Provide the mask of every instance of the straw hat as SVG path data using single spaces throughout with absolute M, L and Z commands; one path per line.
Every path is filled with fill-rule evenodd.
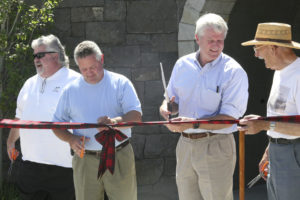
M 292 41 L 292 38 L 291 27 L 289 24 L 279 23 L 261 23 L 257 25 L 257 30 L 255 35 L 255 39 L 250 41 L 244 42 L 243 41 L 242 46 L 257 45 L 274 45 L 292 48 L 300 49 L 300 44 L 296 42 Z

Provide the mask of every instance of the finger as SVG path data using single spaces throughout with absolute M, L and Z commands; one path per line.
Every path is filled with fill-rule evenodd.
M 172 96 L 170 100 L 170 103 L 173 103 L 175 100 L 175 96 Z

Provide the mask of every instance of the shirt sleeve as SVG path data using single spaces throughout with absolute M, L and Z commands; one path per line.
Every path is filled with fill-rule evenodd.
M 120 82 L 121 86 L 119 87 L 121 91 L 119 93 L 119 101 L 121 105 L 124 114 L 134 110 L 140 112 L 142 115 L 141 104 L 138 97 L 134 87 L 132 83 L 127 79 L 124 80 Z
M 173 70 L 172 71 L 171 75 L 167 88 L 168 95 L 170 99 L 174 96 L 175 98 L 174 102 L 178 104 L 179 104 L 179 97 L 177 92 L 174 86 L 174 82 L 176 79 L 178 68 L 181 64 L 182 63 L 180 59 L 179 59 L 174 66 Z M 166 95 L 165 93 L 164 97 Z
M 54 113 L 52 121 L 55 122 L 69 122 L 71 121 L 70 112 L 69 100 L 68 96 L 68 92 L 65 90 L 61 96 L 57 105 L 55 113 Z
M 248 78 L 246 73 L 242 68 L 238 68 L 234 70 L 234 71 L 231 78 L 228 82 L 224 88 L 222 96 L 222 100 L 220 111 L 219 113 L 233 117 L 237 119 L 243 116 L 246 111 L 247 107 L 248 97 L 249 96 L 248 91 Z

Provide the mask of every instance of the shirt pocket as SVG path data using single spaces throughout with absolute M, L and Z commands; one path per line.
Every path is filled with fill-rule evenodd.
M 213 113 L 217 111 L 219 108 L 219 107 L 221 100 L 221 94 L 216 92 L 209 89 L 206 89 L 202 91 L 200 97 L 200 104 L 201 108 L 209 112 L 209 113 Z

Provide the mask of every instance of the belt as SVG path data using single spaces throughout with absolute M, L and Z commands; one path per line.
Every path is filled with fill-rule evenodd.
M 269 137 L 269 141 L 272 143 L 279 144 L 291 144 L 300 143 L 300 138 L 294 139 L 277 138 L 273 138 L 269 136 L 267 137 Z
M 217 135 L 216 133 L 207 132 L 201 133 L 191 133 L 189 134 L 182 132 L 182 136 L 188 138 L 193 139 L 197 139 L 206 137 L 210 136 Z
M 85 149 L 85 154 L 90 155 L 94 155 L 98 157 L 99 155 L 100 157 L 101 151 L 86 150 Z M 115 147 L 116 152 L 119 151 L 130 143 L 129 140 L 128 140 L 124 142 Z

